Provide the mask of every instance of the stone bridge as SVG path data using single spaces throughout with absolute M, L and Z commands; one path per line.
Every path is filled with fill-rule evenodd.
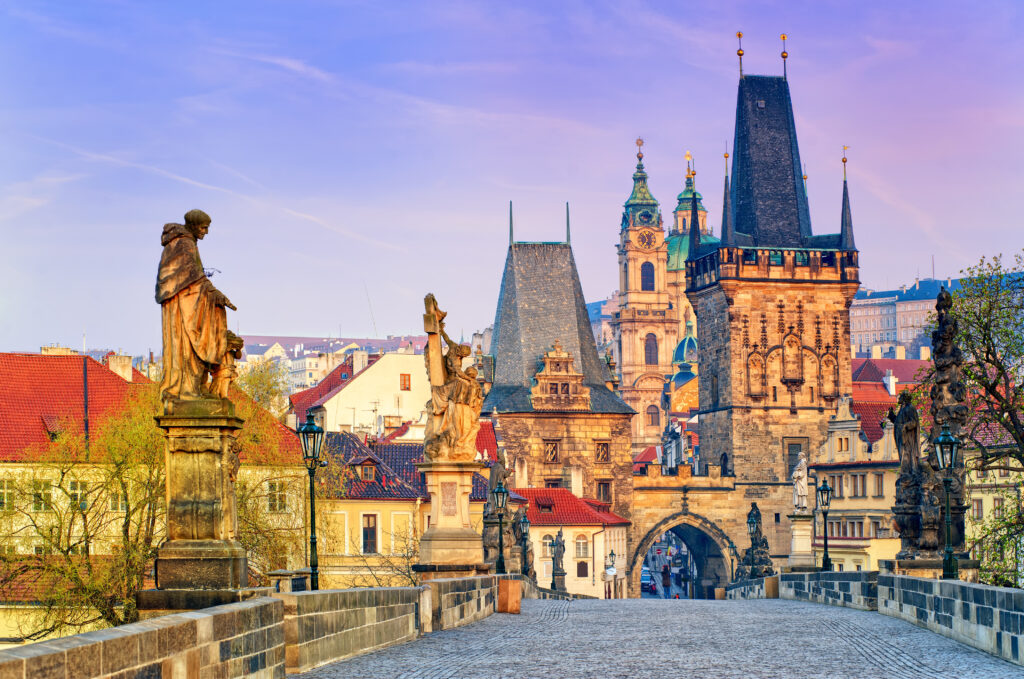
M 302 679 L 405 678 L 413 679 L 531 677 L 600 677 L 604 678 L 687 677 L 802 679 L 912 679 L 961 677 L 978 679 L 1020 677 L 1023 669 L 911 624 L 872 613 L 788 600 L 694 601 L 630 599 L 622 600 L 524 600 L 521 616 L 497 614 L 472 625 L 434 633 L 417 641 L 323 667 L 301 675 Z

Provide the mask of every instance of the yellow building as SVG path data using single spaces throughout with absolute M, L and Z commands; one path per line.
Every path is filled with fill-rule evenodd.
M 877 570 L 879 559 L 893 559 L 900 548 L 900 540 L 892 525 L 892 507 L 894 503 L 896 480 L 899 474 L 899 456 L 894 443 L 892 423 L 883 421 L 891 402 L 852 401 L 849 396 L 840 397 L 836 415 L 829 423 L 826 440 L 809 461 L 811 483 L 827 480 L 833 492 L 827 527 L 829 554 L 835 570 Z M 813 545 L 817 562 L 821 563 L 824 544 L 820 511 L 817 516 Z M 813 502 L 814 485 L 809 488 L 811 507 Z
M 977 461 L 977 451 L 969 450 L 964 452 L 966 466 L 968 470 L 966 478 L 967 491 L 966 543 L 972 558 L 981 560 L 982 577 L 984 581 L 1005 586 L 1020 587 L 1024 576 L 1021 572 L 1023 554 L 1019 554 L 1011 545 L 1000 550 L 991 546 L 1000 542 L 999 538 L 991 535 L 991 531 L 999 524 L 998 519 L 1021 511 L 1021 490 L 1024 485 L 1024 474 L 1006 469 L 981 470 Z M 1013 542 L 1005 539 L 1001 542 Z

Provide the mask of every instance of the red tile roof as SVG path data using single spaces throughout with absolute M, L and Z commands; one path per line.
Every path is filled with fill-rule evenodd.
M 892 370 L 893 375 L 901 384 L 917 384 L 932 362 L 914 359 L 869 359 L 853 359 L 851 364 L 852 370 L 852 377 L 854 382 L 881 382 L 888 370 Z
M 91 423 L 122 402 L 134 385 L 148 383 L 147 379 L 136 371 L 132 374 L 139 382 L 128 382 L 91 357 L 78 355 L 52 355 L 12 353 L 0 353 L 0 461 L 18 461 L 29 447 L 46 443 L 50 440 L 48 434 L 62 423 L 75 423 L 81 426 L 84 416 L 83 360 L 86 367 L 88 386 L 88 408 Z
M 629 525 L 629 521 L 612 513 L 608 504 L 593 500 L 586 500 L 576 497 L 566 488 L 515 488 L 515 492 L 529 501 L 527 516 L 533 526 L 612 525 Z
M 477 451 L 492 462 L 497 461 L 497 442 L 493 423 L 489 420 L 482 421 L 475 442 Z
M 656 462 L 658 458 L 657 451 L 657 446 L 652 445 L 643 450 L 634 457 L 634 463 L 652 463 Z
M 889 409 L 896 406 L 896 399 L 889 401 L 854 401 L 851 405 L 851 412 L 855 415 L 859 416 L 861 428 L 870 443 L 880 440 L 883 434 L 881 424 L 885 419 Z

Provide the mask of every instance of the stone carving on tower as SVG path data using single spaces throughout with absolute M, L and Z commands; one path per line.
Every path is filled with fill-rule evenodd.
M 543 367 L 535 374 L 535 383 L 531 390 L 531 402 L 535 410 L 577 410 L 584 411 L 590 408 L 590 389 L 583 383 L 584 375 L 575 368 L 573 355 L 563 349 L 560 342 L 556 341 L 552 349 L 542 356 Z

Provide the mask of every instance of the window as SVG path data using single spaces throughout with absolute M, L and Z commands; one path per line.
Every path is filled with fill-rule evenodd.
M 837 448 L 838 452 L 845 452 L 849 451 L 849 437 L 839 437 L 837 440 Z
M 777 387 L 773 385 L 772 390 L 772 398 L 773 402 L 777 402 L 778 398 L 777 397 Z
M 558 384 L 556 383 L 550 383 L 549 386 L 549 394 L 552 395 L 558 395 L 559 391 Z
M 660 426 L 660 412 L 657 406 L 651 405 L 646 409 L 647 425 L 650 426 Z
M 871 530 L 870 537 L 875 538 L 880 537 L 881 530 L 881 521 L 877 520 L 873 520 L 871 523 Z
M 972 502 L 972 518 L 975 520 L 979 520 L 983 519 L 984 512 L 983 507 L 983 499 L 973 499 Z
M 603 502 L 611 503 L 611 486 L 610 482 L 597 482 L 597 499 Z
M 400 391 L 411 391 L 411 374 L 400 374 Z
M 545 479 L 545 488 L 561 488 L 562 484 L 561 479 L 554 479 L 548 478 L 550 479 Z
M 1004 468 L 999 470 L 999 477 L 1009 477 L 1010 473 L 1008 468 Z
M 829 484 L 833 490 L 833 498 L 839 498 L 843 497 L 843 475 L 839 474 L 829 475 Z
M 128 498 L 126 492 L 119 490 L 108 493 L 108 510 L 115 512 L 124 512 L 128 511 Z
M 377 515 L 373 514 L 363 515 L 362 524 L 362 552 L 365 554 L 374 554 L 378 553 L 377 528 Z
M 373 482 L 375 477 L 375 466 L 372 464 L 363 464 L 360 468 L 360 480 L 368 482 Z
M 543 441 L 544 457 L 544 461 L 550 463 L 557 463 L 559 459 L 559 441 Z
M 287 500 L 285 482 L 281 481 L 268 481 L 267 504 L 269 512 L 283 512 L 287 511 Z
M 610 462 L 610 444 L 607 442 L 596 442 L 595 461 L 599 463 L 606 463 Z
M 867 474 L 851 474 L 852 497 L 866 497 L 866 482 Z
M 650 262 L 644 262 L 641 266 L 641 291 L 655 291 L 655 272 L 653 264 Z
M 585 561 L 577 561 L 577 572 L 576 574 L 578 578 L 584 578 L 588 576 L 588 563 Z
M 76 507 L 81 511 L 85 511 L 88 507 L 87 488 L 85 483 L 80 481 L 69 481 L 68 490 L 69 501 L 72 508 Z
M 33 511 L 50 511 L 52 508 L 52 484 L 48 481 L 32 481 L 32 505 Z
M 10 480 L 0 480 L 0 510 L 9 509 L 13 509 L 14 491 L 14 482 Z
M 658 365 L 658 342 L 656 336 L 652 333 L 648 333 L 645 338 L 644 346 L 645 364 L 648 365 Z
M 553 556 L 553 549 L 554 537 L 549 534 L 543 536 L 542 540 L 543 548 L 543 556 L 549 558 Z
M 586 535 L 580 535 L 575 538 L 575 552 L 576 558 L 585 558 L 589 557 L 589 541 Z
M 998 518 L 1002 517 L 1003 513 L 1003 506 L 1004 502 L 1003 498 L 997 497 L 993 499 L 993 513 L 994 517 Z
M 976 473 L 976 475 L 978 479 L 982 479 L 987 477 L 987 470 L 983 468 L 979 468 Z
M 874 497 L 884 497 L 884 473 L 874 473 Z

